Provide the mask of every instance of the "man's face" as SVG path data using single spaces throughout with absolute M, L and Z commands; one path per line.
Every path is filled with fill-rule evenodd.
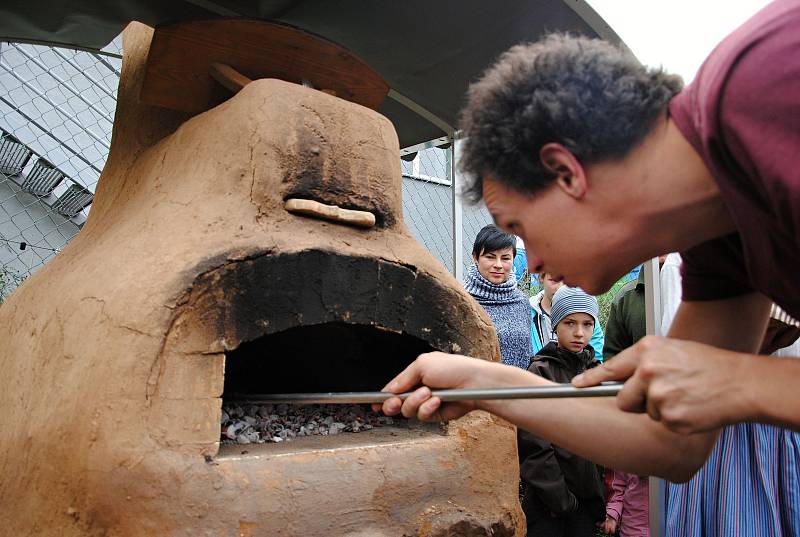
M 555 183 L 534 195 L 520 193 L 487 176 L 483 183 L 484 200 L 497 225 L 507 232 L 520 236 L 525 244 L 530 272 L 548 273 L 557 281 L 583 288 L 587 293 L 597 295 L 606 291 L 638 262 L 629 245 L 634 241 L 641 239 L 630 226 L 620 225 L 620 215 L 610 216 L 600 207 L 585 198 L 578 200 L 568 195 Z

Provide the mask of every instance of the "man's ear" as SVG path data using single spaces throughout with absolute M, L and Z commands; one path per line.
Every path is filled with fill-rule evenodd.
M 580 199 L 584 197 L 588 189 L 588 183 L 584 168 L 574 155 L 562 145 L 557 143 L 547 143 L 540 150 L 540 159 L 543 165 L 553 173 L 556 177 L 556 184 L 568 195 L 576 199 Z

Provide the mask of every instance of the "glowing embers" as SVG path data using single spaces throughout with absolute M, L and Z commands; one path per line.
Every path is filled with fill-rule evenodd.
M 230 402 L 223 407 L 221 422 L 221 443 L 227 444 L 278 443 L 308 436 L 333 436 L 344 433 L 359 433 L 386 426 L 407 425 L 408 420 L 401 417 L 390 417 L 372 411 L 368 405 L 333 405 L 241 404 Z

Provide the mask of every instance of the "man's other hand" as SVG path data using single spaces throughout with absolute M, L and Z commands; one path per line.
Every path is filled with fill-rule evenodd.
M 747 398 L 743 397 L 743 388 L 748 382 L 744 370 L 749 356 L 720 349 L 700 343 L 653 336 L 647 336 L 608 362 L 572 379 L 576 387 L 593 386 L 605 381 L 627 380 L 616 399 L 620 409 L 630 412 L 647 412 L 652 419 L 661 422 L 671 430 L 686 434 L 714 429 L 737 420 L 748 413 Z

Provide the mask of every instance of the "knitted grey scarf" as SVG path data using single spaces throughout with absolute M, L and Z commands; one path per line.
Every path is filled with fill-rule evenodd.
M 487 312 L 491 319 L 498 335 L 503 363 L 527 369 L 530 363 L 531 335 L 531 317 L 530 308 L 527 297 L 516 287 L 516 277 L 512 273 L 507 281 L 501 284 L 493 284 L 481 275 L 474 264 L 469 269 L 464 282 L 465 288 Z

